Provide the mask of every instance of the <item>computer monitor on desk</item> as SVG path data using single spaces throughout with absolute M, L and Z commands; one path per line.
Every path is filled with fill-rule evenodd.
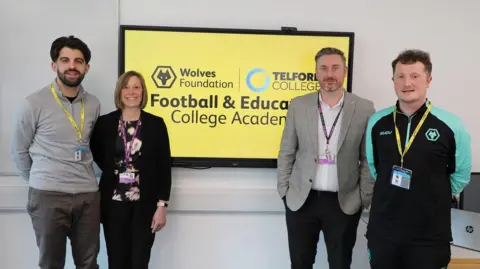
M 452 208 L 451 211 L 451 225 L 453 240 L 452 244 L 459 247 L 468 249 L 476 251 L 480 251 L 480 214 L 478 213 Z

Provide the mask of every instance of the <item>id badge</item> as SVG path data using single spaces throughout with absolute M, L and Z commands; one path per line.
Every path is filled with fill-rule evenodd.
M 394 167 L 393 165 L 392 173 L 391 184 L 395 186 L 409 190 L 410 188 L 411 179 L 412 175 L 412 171 L 408 169 L 400 167 L 395 165 Z
M 335 155 L 331 153 L 327 153 L 322 155 L 321 155 L 319 159 L 319 164 L 326 164 L 330 165 L 335 164 Z
M 120 173 L 119 178 L 120 176 L 120 183 L 130 184 L 135 182 L 135 174 L 131 172 L 123 172 L 125 173 Z
M 75 161 L 81 161 L 85 159 L 85 155 L 86 147 L 78 147 L 80 148 L 76 148 L 75 151 L 74 157 Z

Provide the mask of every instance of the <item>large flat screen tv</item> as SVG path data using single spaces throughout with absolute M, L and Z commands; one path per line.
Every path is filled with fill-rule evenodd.
M 272 168 L 276 167 L 276 161 L 289 103 L 294 97 L 318 91 L 319 85 L 315 75 L 315 54 L 323 47 L 336 47 L 343 51 L 347 59 L 348 72 L 344 87 L 351 93 L 353 61 L 354 33 L 346 32 L 289 31 L 275 30 L 191 28 L 162 26 L 161 27 L 122 25 L 120 29 L 119 74 L 135 69 L 145 77 L 149 100 L 145 111 L 162 117 L 167 124 L 174 166 L 199 168 L 206 167 L 257 167 Z

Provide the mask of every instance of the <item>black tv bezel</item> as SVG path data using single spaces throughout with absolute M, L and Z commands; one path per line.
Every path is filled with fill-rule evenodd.
M 120 25 L 119 34 L 119 57 L 118 74 L 119 76 L 125 72 L 125 33 L 132 30 L 139 31 L 161 31 L 193 33 L 209 33 L 232 34 L 266 35 L 303 36 L 317 36 L 340 37 L 349 37 L 349 53 L 347 61 L 348 72 L 347 77 L 348 77 L 346 90 L 352 93 L 353 68 L 355 36 L 355 32 L 319 31 L 299 31 L 294 28 L 289 27 L 284 30 L 252 29 L 218 28 L 194 27 L 163 26 Z M 236 158 L 216 158 L 194 157 L 172 157 L 172 165 L 175 167 L 181 167 L 202 169 L 216 167 L 258 168 L 277 168 L 277 159 Z

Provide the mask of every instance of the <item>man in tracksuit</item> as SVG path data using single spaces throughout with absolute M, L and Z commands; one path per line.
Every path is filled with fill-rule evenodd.
M 417 50 L 408 50 L 403 52 L 392 62 L 394 87 L 398 100 L 395 105 L 377 112 L 370 118 L 366 135 L 366 143 L 367 157 L 375 183 L 367 233 L 371 269 L 438 269 L 445 268 L 450 261 L 451 223 L 451 214 L 452 196 L 459 194 L 470 181 L 471 165 L 471 154 L 470 135 L 457 117 L 448 112 L 437 107 L 425 97 L 431 80 L 432 64 L 428 53 Z
M 86 44 L 75 36 L 60 37 L 52 42 L 50 53 L 52 61 L 51 66 L 57 77 L 41 89 L 34 92 L 27 96 L 21 107 L 16 119 L 12 137 L 11 154 L 19 173 L 29 185 L 27 209 L 31 219 L 39 252 L 38 266 L 42 269 L 64 269 L 66 250 L 66 238 L 70 239 L 74 263 L 77 269 L 89 269 L 98 268 L 97 259 L 99 248 L 100 214 L 100 196 L 93 168 L 93 161 L 89 146 L 90 135 L 100 112 L 100 104 L 98 98 L 83 89 L 81 82 L 88 71 L 91 54 Z

